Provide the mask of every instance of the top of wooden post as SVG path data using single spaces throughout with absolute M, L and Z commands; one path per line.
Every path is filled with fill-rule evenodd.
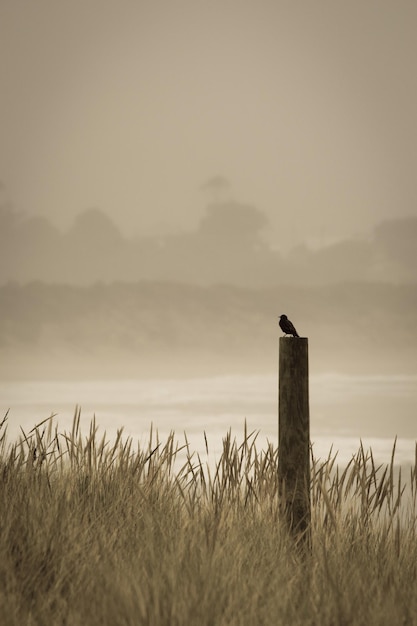
M 308 345 L 308 337 L 300 337 L 284 336 L 280 336 L 279 339 L 280 348 L 282 347 L 287 349 L 293 347 L 294 349 L 304 347 Z

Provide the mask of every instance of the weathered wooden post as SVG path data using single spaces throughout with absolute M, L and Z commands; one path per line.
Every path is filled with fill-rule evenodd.
M 281 337 L 279 343 L 279 437 L 278 460 L 279 493 L 281 506 L 290 530 L 293 535 L 311 545 L 310 523 L 311 519 L 310 502 L 310 443 L 309 410 L 308 357 L 308 339 L 295 337 Z

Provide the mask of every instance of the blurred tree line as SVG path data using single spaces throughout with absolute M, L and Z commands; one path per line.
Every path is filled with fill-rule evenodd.
M 25 217 L 6 204 L 0 207 L 0 285 L 13 281 L 27 283 L 34 280 L 85 286 L 100 281 L 106 282 L 147 280 L 154 281 L 176 281 L 200 285 L 227 283 L 245 287 L 262 287 L 282 284 L 315 285 L 345 281 L 406 283 L 415 281 L 415 269 L 417 265 L 417 218 L 413 217 L 387 220 L 379 223 L 370 239 L 348 239 L 314 250 L 305 245 L 294 248 L 285 256 L 271 247 L 266 238 L 268 220 L 265 214 L 256 207 L 231 201 L 218 200 L 208 205 L 204 216 L 195 230 L 162 237 L 137 236 L 130 238 L 124 237 L 114 222 L 101 209 L 89 209 L 79 214 L 67 232 L 62 232 L 44 217 Z

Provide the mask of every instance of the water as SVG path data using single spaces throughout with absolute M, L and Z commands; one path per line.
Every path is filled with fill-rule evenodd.
M 63 381 L 0 381 L 0 412 L 4 413 L 10 408 L 8 423 L 9 441 L 19 436 L 22 427 L 26 433 L 37 423 L 56 412 L 60 431 L 70 429 L 76 404 L 82 407 L 82 431 L 87 435 L 90 421 L 95 414 L 101 433 L 106 432 L 109 438 L 113 438 L 119 428 L 123 428 L 125 434 L 145 445 L 148 440 L 151 423 L 158 431 L 162 441 L 173 430 L 181 442 L 185 430 L 192 449 L 202 453 L 205 449 L 204 431 L 207 435 L 210 451 L 215 457 L 221 448 L 222 439 L 230 428 L 238 440 L 242 438 L 245 419 L 249 430 L 259 431 L 258 444 L 261 448 L 268 441 L 277 445 L 277 375 L 231 375 L 226 376 L 186 379 Z M 358 451 L 361 439 L 365 448 L 372 447 L 375 458 L 381 462 L 389 462 L 395 437 L 397 436 L 396 459 L 398 463 L 413 462 L 417 437 L 416 409 L 417 405 L 417 376 L 366 376 L 357 377 L 335 374 L 323 374 L 310 376 L 310 404 L 311 436 L 315 457 L 326 458 L 332 446 L 342 464 Z

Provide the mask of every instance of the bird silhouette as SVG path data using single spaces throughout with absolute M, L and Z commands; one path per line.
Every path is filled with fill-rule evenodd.
M 281 315 L 280 318 L 279 325 L 285 335 L 291 335 L 294 337 L 299 337 L 299 336 L 294 326 L 290 320 L 288 319 L 286 315 Z

